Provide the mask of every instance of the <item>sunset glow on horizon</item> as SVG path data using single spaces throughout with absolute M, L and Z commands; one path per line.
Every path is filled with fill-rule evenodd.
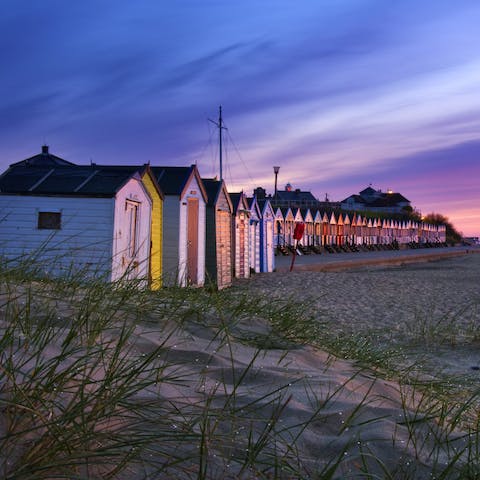
M 273 193 L 273 165 L 279 165 L 279 189 L 289 182 L 296 188 L 310 191 L 318 198 L 339 201 L 369 186 L 401 193 L 422 213 L 443 213 L 465 236 L 480 236 L 480 4 L 475 0 L 418 2 L 411 0 L 393 3 L 380 0 L 269 1 L 221 2 L 88 1 L 75 3 L 46 0 L 25 5 L 14 0 L 5 0 L 0 21 L 5 41 L 2 49 L 0 155 L 1 173 L 8 165 L 38 153 L 45 142 L 52 153 L 75 163 L 186 165 L 197 163 L 203 177 L 218 175 L 217 131 L 209 119 L 217 119 L 219 105 L 223 106 L 225 125 L 225 180 L 232 191 L 244 189 L 250 194 L 257 185 Z

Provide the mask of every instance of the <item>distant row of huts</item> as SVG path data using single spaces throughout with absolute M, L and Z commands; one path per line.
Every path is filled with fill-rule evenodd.
M 71 271 L 110 280 L 134 279 L 146 282 L 154 289 L 169 285 L 200 286 L 210 282 L 220 289 L 230 285 L 233 278 L 248 278 L 252 272 L 272 272 L 275 268 L 275 255 L 279 247 L 294 245 L 293 233 L 296 223 L 305 223 L 303 238 L 299 242 L 304 248 L 349 244 L 405 243 L 427 241 L 444 241 L 444 228 L 415 222 L 373 219 L 354 214 L 326 212 L 305 208 L 276 207 L 272 198 L 247 197 L 243 192 L 230 193 L 222 180 L 202 178 L 196 166 L 180 167 L 144 165 L 139 166 L 77 165 L 51 154 L 46 145 L 39 154 L 11 165 L 0 177 L 0 258 L 7 262 L 25 262 L 38 265 L 49 275 L 60 276 Z
M 303 236 L 299 243 L 305 246 L 378 245 L 387 245 L 396 242 L 399 246 L 413 243 L 446 243 L 446 230 L 445 225 L 432 225 L 427 223 L 408 220 L 399 220 L 384 218 L 371 218 L 354 213 L 342 212 L 324 212 L 307 208 L 288 208 L 284 207 L 276 209 L 276 231 L 275 244 L 289 246 L 294 244 L 293 236 L 295 225 L 301 221 L 305 226 Z

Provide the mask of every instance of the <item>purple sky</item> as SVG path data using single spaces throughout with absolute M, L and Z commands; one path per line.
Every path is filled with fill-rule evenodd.
M 288 182 L 323 199 L 327 192 L 331 200 L 340 200 L 369 186 L 401 192 L 424 214 L 434 211 L 446 215 L 466 235 L 480 235 L 480 2 L 476 0 L 436 0 L 391 2 L 383 0 L 222 1 L 194 0 L 129 1 L 1 0 L 0 169 L 38 152 L 45 142 L 53 153 L 75 163 L 150 163 L 161 165 L 188 165 L 196 162 L 205 177 L 218 173 L 217 132 L 207 118 L 216 119 L 221 103 L 227 128 L 224 173 L 230 191 L 245 189 L 249 194 L 257 184 L 273 191 L 273 165 L 280 165 L 279 187 Z

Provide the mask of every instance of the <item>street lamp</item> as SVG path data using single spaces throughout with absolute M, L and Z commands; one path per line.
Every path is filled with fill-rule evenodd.
M 275 176 L 274 196 L 274 201 L 276 201 L 277 193 L 277 179 L 280 168 L 279 166 L 274 166 L 273 168 Z

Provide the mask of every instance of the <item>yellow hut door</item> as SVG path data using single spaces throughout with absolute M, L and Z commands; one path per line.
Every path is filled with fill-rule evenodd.
M 196 285 L 198 281 L 198 226 L 199 204 L 199 200 L 196 198 L 188 198 L 187 201 L 187 272 L 187 284 L 192 285 Z

